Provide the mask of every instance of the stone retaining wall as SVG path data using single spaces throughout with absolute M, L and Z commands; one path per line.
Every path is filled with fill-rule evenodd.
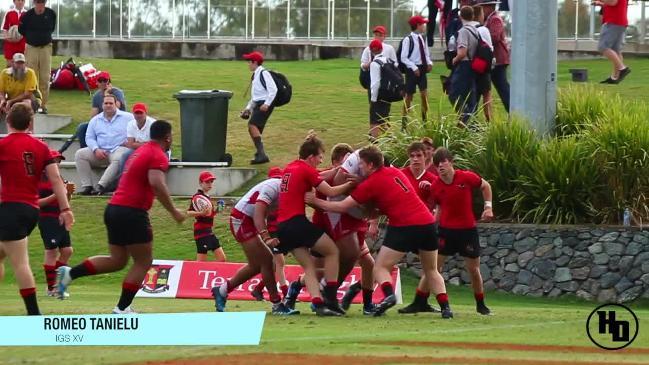
M 602 302 L 628 302 L 640 297 L 649 298 L 649 232 L 619 227 L 550 226 L 486 224 L 479 226 L 481 252 L 481 270 L 486 289 L 510 292 L 521 295 L 556 297 L 567 295 L 575 295 L 580 298 Z M 444 278 L 452 285 L 461 285 L 471 283 L 460 256 L 448 260 L 444 268 Z M 402 264 L 419 274 L 422 268 L 415 254 L 408 254 Z

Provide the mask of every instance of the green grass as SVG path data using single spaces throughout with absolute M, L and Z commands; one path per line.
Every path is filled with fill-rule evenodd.
M 480 317 L 474 313 L 472 296 L 469 288 L 450 287 L 449 292 L 457 317 L 452 321 L 443 321 L 432 315 L 400 316 L 393 310 L 384 319 L 364 318 L 355 306 L 347 318 L 317 318 L 308 312 L 307 304 L 299 304 L 303 316 L 288 318 L 267 317 L 260 347 L 90 347 L 58 348 L 0 347 L 0 364 L 28 364 L 54 361 L 67 364 L 107 364 L 191 357 L 221 356 L 225 354 L 254 352 L 273 353 L 289 352 L 367 356 L 374 355 L 398 355 L 448 357 L 478 357 L 620 364 L 626 362 L 649 363 L 649 354 L 619 354 L 603 351 L 596 353 L 475 350 L 469 345 L 464 348 L 417 347 L 394 345 L 377 345 L 375 341 L 411 340 L 527 344 L 592 346 L 584 331 L 586 318 L 596 305 L 571 298 L 551 299 L 521 297 L 500 293 L 487 293 L 487 301 L 497 315 L 490 317 Z M 367 107 L 365 91 L 357 84 L 357 60 L 331 60 L 307 62 L 268 62 L 269 67 L 287 74 L 294 85 L 294 102 L 275 111 L 265 133 L 265 142 L 274 164 L 283 164 L 294 158 L 299 143 L 309 129 L 317 130 L 330 147 L 337 142 L 364 143 L 367 127 Z M 245 166 L 252 153 L 245 125 L 236 115 L 246 101 L 242 96 L 250 76 L 245 63 L 221 61 L 139 61 L 92 59 L 79 59 L 111 72 L 114 85 L 124 89 L 130 106 L 137 101 L 146 101 L 155 117 L 168 119 L 179 125 L 179 106 L 171 95 L 181 89 L 225 89 L 234 91 L 229 114 L 228 151 L 233 154 L 235 165 Z M 42 311 L 47 314 L 72 313 L 106 313 L 115 305 L 124 271 L 82 279 L 71 287 L 71 300 L 61 302 L 43 296 L 42 244 L 37 229 L 30 238 L 30 260 L 37 280 Z M 75 198 L 71 201 L 78 221 L 71 235 L 76 249 L 71 262 L 78 263 L 85 257 L 107 252 L 103 213 L 106 200 L 102 198 Z M 193 259 L 195 252 L 190 221 L 180 225 L 173 224 L 164 210 L 156 203 L 151 213 L 155 236 L 155 257 L 161 259 Z M 53 91 L 49 110 L 53 113 L 72 114 L 75 123 L 86 120 L 90 109 L 90 98 L 82 93 Z M 181 312 L 212 311 L 213 303 L 207 300 L 171 300 L 138 298 L 134 306 L 143 312 Z M 647 84 L 648 60 L 629 59 L 633 74 L 621 85 L 602 88 L 626 98 L 641 100 L 649 91 Z M 7 266 L 7 275 L 0 287 L 0 305 L 2 315 L 19 315 L 25 312 L 18 295 L 11 268 Z M 608 75 L 608 64 L 604 61 L 572 61 L 559 64 L 559 85 L 566 86 L 570 76 L 566 69 L 585 66 L 596 81 Z M 217 217 L 216 230 L 230 261 L 244 261 L 243 253 L 231 238 L 224 214 Z M 444 71 L 438 64 L 430 75 L 431 103 L 434 112 L 448 112 L 450 107 L 438 88 L 438 75 Z M 632 304 L 641 322 L 641 331 L 632 348 L 649 348 L 649 334 L 644 327 L 649 319 L 647 301 Z M 268 310 L 266 303 L 231 301 L 228 310 Z M 403 278 L 404 301 L 411 301 L 417 279 L 405 272 Z M 198 331 L 228 330 L 198 327 Z M 180 206 L 187 206 L 187 200 L 177 200 Z M 181 139 L 176 136 L 176 154 Z

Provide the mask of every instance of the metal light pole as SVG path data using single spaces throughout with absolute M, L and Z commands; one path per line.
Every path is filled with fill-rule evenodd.
M 546 135 L 552 132 L 556 113 L 557 33 L 558 24 L 557 1 L 517 0 L 513 11 L 512 34 L 511 111 L 528 119 L 540 135 Z

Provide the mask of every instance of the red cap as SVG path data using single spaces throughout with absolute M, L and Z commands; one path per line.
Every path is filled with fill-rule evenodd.
M 385 27 L 381 25 L 379 25 L 373 28 L 373 33 L 380 33 L 384 35 L 387 34 L 387 31 Z
M 50 158 L 54 159 L 56 158 L 60 158 L 61 160 L 65 160 L 65 157 L 59 151 L 55 150 L 50 150 Z
M 145 103 L 136 103 L 133 105 L 132 112 L 135 113 L 139 112 L 148 113 L 148 109 Z
M 274 166 L 276 167 L 271 167 L 268 171 L 268 178 L 281 178 L 282 174 L 282 169 L 278 167 Z
M 383 47 L 382 41 L 374 39 L 376 40 L 372 40 L 369 45 L 370 50 L 375 51 L 382 51 Z
M 199 182 L 201 183 L 209 181 L 213 181 L 217 178 L 210 172 L 208 171 L 204 171 L 200 173 L 199 178 Z
M 109 73 L 105 71 L 101 71 L 97 76 L 97 79 L 106 79 L 110 81 L 111 79 L 111 77 Z
M 419 15 L 415 15 L 410 18 L 408 22 L 411 26 L 416 26 L 420 24 L 424 24 L 428 23 L 428 19 L 425 18 Z
M 256 51 L 242 55 L 245 60 L 253 61 L 259 64 L 262 64 L 264 60 L 262 53 Z

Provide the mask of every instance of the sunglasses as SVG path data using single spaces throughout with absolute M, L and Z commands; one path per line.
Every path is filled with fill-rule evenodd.
M 97 81 L 101 83 L 109 82 L 108 81 L 108 79 L 103 78 L 99 78 Z

